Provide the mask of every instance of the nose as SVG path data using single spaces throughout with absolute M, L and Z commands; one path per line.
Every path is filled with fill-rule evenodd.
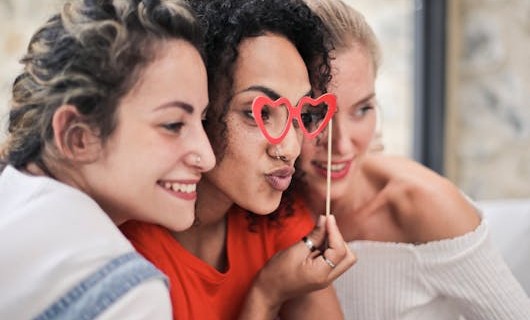
M 211 170 L 215 166 L 216 162 L 215 156 L 209 140 L 204 130 L 201 125 L 201 128 L 195 132 L 193 140 L 191 137 L 189 143 L 191 147 L 188 153 L 185 158 L 185 162 L 190 166 L 197 168 L 201 172 L 205 172 Z
M 282 160 L 286 162 L 293 162 L 300 154 L 303 135 L 300 130 L 296 130 L 291 126 L 283 140 L 278 144 L 274 145 L 270 144 L 269 147 L 268 154 L 273 158 L 277 158 Z
M 351 145 L 349 140 L 348 129 L 345 125 L 337 115 L 335 115 L 330 122 L 322 134 L 318 138 L 318 144 L 326 149 L 328 148 L 328 142 L 329 138 L 328 136 L 331 126 L 331 134 L 332 132 L 331 141 L 331 145 L 333 154 L 346 154 Z

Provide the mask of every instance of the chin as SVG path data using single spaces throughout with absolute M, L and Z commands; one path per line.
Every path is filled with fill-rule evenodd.
M 274 207 L 269 209 L 261 207 L 260 210 L 249 210 L 252 212 L 257 215 L 263 215 L 263 216 L 271 214 L 279 207 L 277 206 Z
M 277 199 L 268 201 L 266 200 L 260 202 L 258 201 L 254 202 L 251 206 L 243 207 L 255 214 L 260 215 L 268 215 L 274 212 L 278 207 L 280 203 L 280 198 Z
M 190 228 L 193 224 L 195 220 L 195 214 L 189 214 L 181 215 L 177 215 L 173 214 L 174 218 L 168 221 L 168 220 L 158 223 L 169 229 L 172 231 L 177 232 L 183 231 Z
M 194 223 L 195 219 L 190 219 L 188 223 L 184 224 L 181 222 L 176 226 L 172 230 L 172 231 L 179 232 L 184 231 L 192 227 Z
M 325 181 L 323 182 L 319 179 L 313 179 L 313 181 L 309 182 L 310 181 L 307 182 L 308 186 L 308 190 L 310 191 L 310 196 L 315 197 L 322 198 L 326 199 L 327 189 L 327 185 Z M 333 188 L 333 182 L 332 184 L 332 190 Z

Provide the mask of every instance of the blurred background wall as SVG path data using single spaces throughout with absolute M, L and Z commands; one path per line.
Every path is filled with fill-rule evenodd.
M 446 158 L 447 175 L 472 197 L 485 199 L 530 197 L 530 0 L 461 0 L 452 2 L 450 11 L 452 53 L 450 55 L 450 102 L 447 107 L 448 113 L 448 136 Z
M 31 36 L 36 30 L 36 28 L 45 22 L 50 13 L 58 9 L 63 1 L 59 0 L 0 0 L 0 129 L 0 142 L 5 138 L 5 126 L 10 96 L 10 87 L 15 77 L 21 70 L 21 66 L 17 61 L 22 57 Z
M 475 199 L 530 198 L 530 0 L 448 0 L 447 104 L 445 124 L 446 130 L 444 155 L 445 175 Z M 409 0 L 345 0 L 364 14 L 378 36 L 383 47 L 384 58 L 377 84 L 378 97 L 382 110 L 382 128 L 385 153 L 412 156 L 414 73 L 414 14 L 418 9 L 419 1 Z M 21 68 L 18 62 L 24 51 L 30 36 L 49 14 L 60 6 L 62 0 L 0 0 L 0 122 L 1 128 L 0 141 L 4 139 L 6 113 L 8 109 L 9 91 L 12 81 Z

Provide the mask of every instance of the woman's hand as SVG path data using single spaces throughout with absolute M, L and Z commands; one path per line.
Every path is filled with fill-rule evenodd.
M 304 240 L 274 255 L 258 274 L 248 295 L 246 303 L 240 319 L 274 319 L 283 303 L 292 298 L 309 292 L 327 287 L 339 276 L 354 264 L 356 258 L 344 241 L 338 229 L 334 216 L 320 216 L 316 227 Z

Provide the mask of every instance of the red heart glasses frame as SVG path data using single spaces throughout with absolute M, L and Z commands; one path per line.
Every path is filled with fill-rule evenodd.
M 273 100 L 265 96 L 259 96 L 254 99 L 252 105 L 252 111 L 256 122 L 266 139 L 272 144 L 278 144 L 284 139 L 287 134 L 293 120 L 293 118 L 297 120 L 305 136 L 311 139 L 317 136 L 326 126 L 336 111 L 336 98 L 334 94 L 326 93 L 315 99 L 305 96 L 299 101 L 296 107 L 293 107 L 287 98 L 283 97 L 273 101 Z M 288 112 L 288 117 L 284 127 L 280 134 L 276 137 L 272 136 L 267 129 L 262 115 L 262 111 L 265 106 L 269 106 L 272 108 L 278 108 L 285 106 Z M 322 104 L 326 104 L 327 108 L 325 116 L 314 131 L 309 131 L 302 120 L 302 110 L 304 106 L 308 106 L 317 107 Z

